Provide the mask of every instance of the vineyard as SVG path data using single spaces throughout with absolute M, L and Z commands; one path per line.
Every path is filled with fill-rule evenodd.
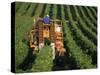
M 31 3 L 27 3 L 17 2 L 15 4 L 15 17 L 16 35 L 16 44 L 16 53 L 15 57 L 16 57 L 15 61 L 16 65 L 15 66 L 16 72 L 33 72 L 44 71 L 48 71 L 57 70 L 56 68 L 60 68 L 56 66 L 55 66 L 52 59 L 52 51 L 50 47 L 48 46 L 44 46 L 40 52 L 36 55 L 32 55 L 32 53 L 29 49 L 29 47 L 27 43 L 28 39 L 28 32 L 30 31 L 34 24 L 34 22 L 33 20 L 39 17 L 42 18 L 47 14 L 49 14 L 51 19 L 55 20 L 56 19 L 62 20 L 63 24 L 64 38 L 64 46 L 68 51 L 68 55 L 66 55 L 66 61 L 65 65 L 63 69 L 62 68 L 58 69 L 59 70 L 65 70 L 82 69 L 86 69 L 97 68 L 97 9 L 96 7 L 82 6 L 63 5 L 47 4 Z

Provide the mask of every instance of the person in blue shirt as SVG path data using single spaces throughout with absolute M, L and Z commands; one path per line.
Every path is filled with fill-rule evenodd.
M 43 22 L 46 24 L 50 24 L 50 20 L 49 15 L 47 15 L 43 18 Z

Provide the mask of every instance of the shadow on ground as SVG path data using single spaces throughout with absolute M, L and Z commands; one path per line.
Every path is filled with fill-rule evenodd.
M 23 70 L 31 69 L 33 64 L 35 63 L 36 55 L 35 53 L 34 55 L 31 49 L 29 49 L 28 54 L 26 58 L 24 60 L 19 66 L 18 68 L 22 69 Z
M 61 57 L 57 57 L 53 60 L 53 64 L 52 71 L 67 70 L 70 70 L 79 69 L 76 64 L 76 63 L 73 58 L 69 57 L 63 57 L 65 56 Z
M 69 55 L 69 51 L 70 51 L 67 46 L 64 46 L 65 49 L 66 47 L 66 54 L 65 52 L 64 56 L 56 56 L 54 60 L 53 59 L 53 64 L 52 71 L 66 70 L 70 70 L 79 69 L 81 68 L 77 67 L 77 64 L 74 58 Z M 68 44 L 65 42 L 64 40 L 64 44 Z

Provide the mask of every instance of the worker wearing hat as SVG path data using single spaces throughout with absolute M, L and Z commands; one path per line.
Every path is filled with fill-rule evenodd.
M 50 19 L 48 14 L 43 18 L 43 22 L 46 24 L 50 24 Z

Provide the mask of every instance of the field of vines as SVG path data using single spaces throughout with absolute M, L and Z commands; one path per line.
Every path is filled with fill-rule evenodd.
M 15 61 L 16 65 L 15 66 L 16 72 L 33 72 L 44 71 L 63 70 L 67 70 L 82 69 L 86 69 L 97 68 L 97 7 L 89 6 L 81 6 L 63 5 L 48 4 L 30 3 L 16 2 L 15 5 L 15 19 L 16 35 L 16 39 L 15 43 L 16 47 Z M 66 62 L 63 68 L 61 67 L 55 66 L 52 59 L 52 51 L 50 46 L 44 46 L 40 52 L 36 55 L 33 55 L 32 52 L 31 52 L 27 42 L 28 42 L 28 33 L 32 28 L 34 24 L 34 19 L 38 18 L 38 17 L 42 18 L 47 14 L 49 14 L 51 19 L 55 20 L 56 19 L 62 20 L 63 24 L 64 38 L 64 46 L 66 49 L 68 53 L 68 55 L 66 55 Z

